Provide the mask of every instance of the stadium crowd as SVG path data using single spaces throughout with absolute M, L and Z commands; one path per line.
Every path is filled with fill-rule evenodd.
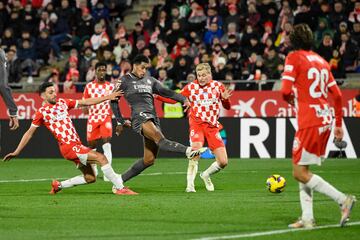
M 25 74 L 29 83 L 34 82 L 32 77 L 42 67 L 64 59 L 67 63 L 64 69 L 54 69 L 46 81 L 51 81 L 55 83 L 64 82 L 58 89 L 68 93 L 83 91 L 83 83 L 93 80 L 95 76 L 95 64 L 99 61 L 105 61 L 107 65 L 107 79 L 114 82 L 131 69 L 131 61 L 137 54 L 141 53 L 149 57 L 152 62 L 148 72 L 172 89 L 181 88 L 181 81 L 195 79 L 194 68 L 199 62 L 210 63 L 213 67 L 213 79 L 229 81 L 231 89 L 257 89 L 257 84 L 262 84 L 262 89 L 272 89 L 274 83 L 266 80 L 280 78 L 285 57 L 291 48 L 288 34 L 297 23 L 307 23 L 315 33 L 315 50 L 329 62 L 335 78 L 346 78 L 346 72 L 360 72 L 359 61 L 360 29 L 360 0 L 294 0 L 226 0 L 222 1 L 210 0 L 158 0 L 151 11 L 142 11 L 132 31 L 128 31 L 123 22 L 123 12 L 132 5 L 132 1 L 112 0 L 39 0 L 35 1 L 17 0 L 1 0 L 0 5 L 0 26 L 1 46 L 7 53 L 9 77 L 9 83 L 18 83 Z M 249 80 L 244 83 L 230 83 L 234 79 Z

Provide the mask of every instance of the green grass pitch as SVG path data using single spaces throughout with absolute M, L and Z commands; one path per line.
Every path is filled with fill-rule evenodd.
M 249 159 L 245 160 L 231 159 L 228 167 L 212 178 L 216 192 L 207 192 L 201 179 L 197 176 L 196 185 L 197 193 L 185 193 L 187 161 L 183 159 L 158 159 L 155 165 L 148 169 L 141 175 L 128 182 L 127 186 L 140 193 L 136 196 L 116 196 L 111 193 L 111 184 L 98 179 L 96 183 L 64 190 L 54 196 L 48 194 L 51 178 L 68 178 L 80 174 L 73 164 L 62 159 L 15 159 L 8 163 L 0 162 L 0 240 L 15 239 L 137 239 L 243 239 L 332 239 L 342 240 L 359 239 L 360 227 L 360 204 L 354 207 L 351 218 L 354 225 L 343 228 L 328 226 L 338 224 L 340 217 L 339 207 L 330 199 L 318 193 L 314 197 L 314 209 L 317 225 L 327 227 L 323 229 L 281 233 L 277 232 L 263 236 L 247 236 L 243 234 L 261 233 L 278 230 L 287 230 L 287 224 L 297 219 L 300 214 L 300 206 L 298 196 L 298 185 L 291 177 L 291 160 L 257 159 Z M 360 161 L 329 159 L 320 167 L 312 167 L 313 171 L 321 176 L 342 191 L 353 194 L 360 198 Z M 282 194 L 270 194 L 265 187 L 266 178 L 272 174 L 280 174 L 286 178 L 288 184 Z M 125 171 L 136 159 L 114 159 L 113 168 L 118 172 Z M 198 170 L 203 170 L 213 161 L 202 159 Z M 32 181 L 19 182 L 20 179 Z

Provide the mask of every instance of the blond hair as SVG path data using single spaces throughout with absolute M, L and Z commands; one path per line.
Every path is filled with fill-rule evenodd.
M 200 71 L 205 70 L 209 73 L 211 73 L 211 66 L 207 63 L 201 63 L 197 65 L 196 68 L 196 73 L 198 73 Z

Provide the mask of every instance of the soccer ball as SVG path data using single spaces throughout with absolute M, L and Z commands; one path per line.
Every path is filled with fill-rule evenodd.
M 286 181 L 284 177 L 283 177 L 279 175 L 275 174 L 270 176 L 269 176 L 266 181 L 266 183 L 268 190 L 272 193 L 279 193 L 283 192 L 286 185 Z

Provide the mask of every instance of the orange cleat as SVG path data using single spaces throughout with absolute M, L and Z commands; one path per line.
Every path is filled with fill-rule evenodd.
M 48 193 L 54 195 L 58 192 L 62 190 L 60 187 L 60 185 L 61 185 L 59 181 L 55 180 L 53 180 L 51 184 L 52 188 L 50 192 Z
M 117 189 L 113 187 L 112 191 L 113 191 L 114 194 L 119 195 L 136 195 L 139 193 L 137 193 L 126 187 L 125 187 L 121 189 Z

